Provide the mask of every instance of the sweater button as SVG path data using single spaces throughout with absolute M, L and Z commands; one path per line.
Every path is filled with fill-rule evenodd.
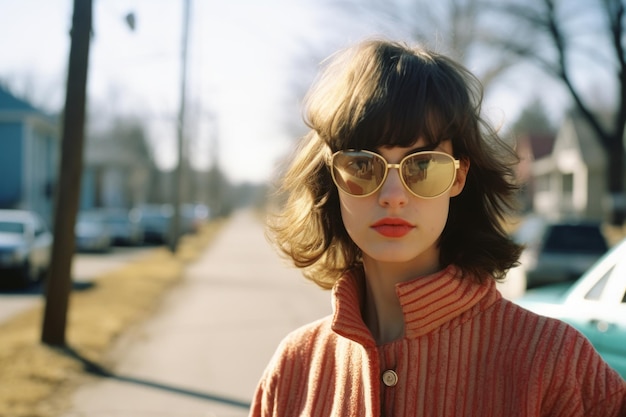
M 398 381 L 398 376 L 395 371 L 391 370 L 386 370 L 382 375 L 382 380 L 385 385 L 389 387 L 392 387 L 396 385 Z

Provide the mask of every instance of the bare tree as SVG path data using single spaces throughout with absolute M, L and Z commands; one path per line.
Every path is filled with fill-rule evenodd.
M 622 225 L 626 219 L 625 166 L 624 132 L 626 121 L 626 64 L 624 38 L 624 22 L 625 6 L 622 0 L 602 0 L 569 2 L 554 0 L 535 0 L 521 2 L 493 3 L 491 7 L 500 11 L 507 20 L 520 26 L 509 36 L 499 41 L 500 47 L 538 65 L 549 74 L 561 82 L 569 93 L 579 114 L 589 123 L 607 156 L 607 186 L 611 199 L 611 224 Z M 597 65 L 594 75 L 616 93 L 609 123 L 604 122 L 606 116 L 596 111 L 592 106 L 593 95 L 576 78 L 576 70 L 582 62 Z

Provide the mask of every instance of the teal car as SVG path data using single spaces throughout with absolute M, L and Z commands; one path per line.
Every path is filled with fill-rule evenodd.
M 560 319 L 570 324 L 586 336 L 609 365 L 626 379 L 626 238 L 610 250 L 573 284 L 559 284 L 528 290 L 525 295 L 513 301 L 527 309 L 542 315 Z

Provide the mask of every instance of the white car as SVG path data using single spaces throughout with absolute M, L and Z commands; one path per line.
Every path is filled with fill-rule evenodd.
M 78 252 L 106 252 L 110 250 L 112 246 L 112 237 L 108 227 L 103 216 L 95 212 L 80 212 L 77 217 L 75 227 L 75 247 Z
M 28 285 L 42 280 L 49 266 L 53 239 L 52 235 L 40 216 L 33 212 L 25 210 L 4 210 L 0 211 L 0 284 L 15 284 Z

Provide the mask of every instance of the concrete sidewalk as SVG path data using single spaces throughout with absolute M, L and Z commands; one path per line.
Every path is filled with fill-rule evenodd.
M 158 312 L 143 325 L 123 337 L 113 351 L 114 368 L 112 377 L 95 377 L 76 392 L 72 409 L 64 417 L 116 417 L 169 416 L 173 417 L 246 416 L 253 392 L 261 374 L 280 340 L 292 329 L 330 313 L 330 294 L 302 278 L 298 271 L 287 267 L 265 240 L 261 223 L 248 211 L 235 215 L 203 256 L 187 269 L 184 281 L 170 292 Z

